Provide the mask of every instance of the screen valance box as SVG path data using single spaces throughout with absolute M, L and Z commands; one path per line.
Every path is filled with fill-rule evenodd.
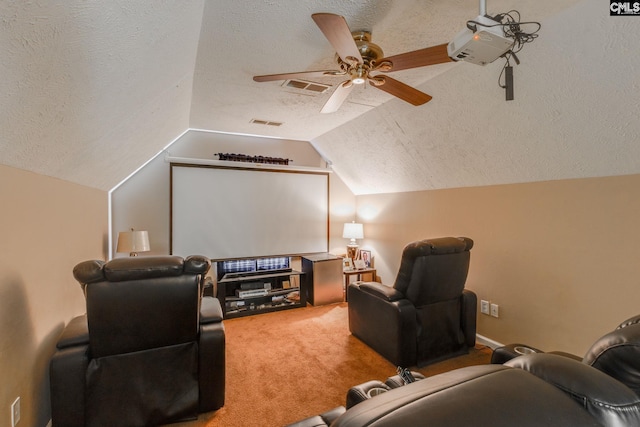
M 201 254 L 215 260 L 312 253 L 328 251 L 329 228 L 329 172 L 237 167 L 226 167 L 214 165 L 171 163 L 171 254 L 183 256 Z
M 265 156 L 257 155 L 259 156 L 251 156 L 242 154 L 228 153 L 218 153 L 217 155 L 220 161 L 232 161 L 245 162 L 265 164 L 271 164 L 288 165 L 291 159 L 280 158 Z

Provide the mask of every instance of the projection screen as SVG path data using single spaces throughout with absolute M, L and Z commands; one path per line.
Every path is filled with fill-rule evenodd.
M 329 172 L 288 171 L 277 169 L 259 169 L 171 163 L 171 253 L 179 256 L 204 255 L 214 260 L 268 256 L 291 255 L 328 251 L 329 225 Z

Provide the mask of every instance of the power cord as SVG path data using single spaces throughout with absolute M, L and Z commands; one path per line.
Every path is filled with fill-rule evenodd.
M 516 10 L 510 10 L 512 11 L 497 15 L 493 19 L 498 22 L 499 22 L 503 29 L 505 36 L 513 38 L 515 42 L 514 43 L 515 49 L 512 49 L 513 53 L 518 52 L 523 48 L 524 44 L 532 42 L 538 37 L 538 32 L 541 28 L 541 23 L 532 21 L 528 22 L 520 22 L 520 13 Z M 524 25 L 533 25 L 537 27 L 534 31 L 528 32 L 523 31 L 521 27 Z
M 506 100 L 513 100 L 513 70 L 510 61 L 511 57 L 518 66 L 521 62 L 516 54 L 522 50 L 525 44 L 533 42 L 538 36 L 541 26 L 539 22 L 532 21 L 524 22 L 520 22 L 521 16 L 517 10 L 511 10 L 507 12 L 499 14 L 493 17 L 487 17 L 497 22 L 495 24 L 489 25 L 473 20 L 467 21 L 467 27 L 475 32 L 478 26 L 485 27 L 494 27 L 501 26 L 505 36 L 514 39 L 513 47 L 501 56 L 505 59 L 505 63 L 498 78 L 498 86 L 506 90 Z M 528 32 L 523 30 L 521 26 L 534 25 L 534 30 Z
M 520 13 L 516 10 L 512 10 L 505 13 L 499 14 L 494 17 L 486 16 L 497 23 L 489 25 L 488 24 L 472 20 L 467 21 L 467 28 L 475 32 L 478 26 L 487 28 L 501 26 L 505 36 L 514 39 L 514 48 L 509 51 L 517 53 L 523 48 L 524 44 L 532 42 L 538 37 L 538 32 L 541 28 L 541 23 L 533 21 L 520 22 Z M 537 27 L 534 31 L 528 32 L 525 31 L 520 27 L 526 25 L 533 25 Z

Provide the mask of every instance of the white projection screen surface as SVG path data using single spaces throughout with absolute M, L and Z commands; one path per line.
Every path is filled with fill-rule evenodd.
M 328 251 L 329 221 L 329 174 L 322 172 L 301 172 L 261 169 L 250 169 L 195 165 L 171 164 L 171 253 L 179 256 L 203 255 L 215 260 L 223 259 L 301 254 Z

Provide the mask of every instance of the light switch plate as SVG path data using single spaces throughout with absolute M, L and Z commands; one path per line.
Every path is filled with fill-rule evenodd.
M 490 306 L 491 316 L 497 318 L 499 317 L 499 308 L 498 304 L 493 304 L 493 302 Z
M 11 406 L 11 425 L 12 427 L 16 427 L 16 426 L 20 420 L 21 411 L 20 408 L 20 397 L 17 397 Z
M 489 301 L 485 300 L 481 300 L 480 310 L 482 314 L 490 315 L 490 308 Z

